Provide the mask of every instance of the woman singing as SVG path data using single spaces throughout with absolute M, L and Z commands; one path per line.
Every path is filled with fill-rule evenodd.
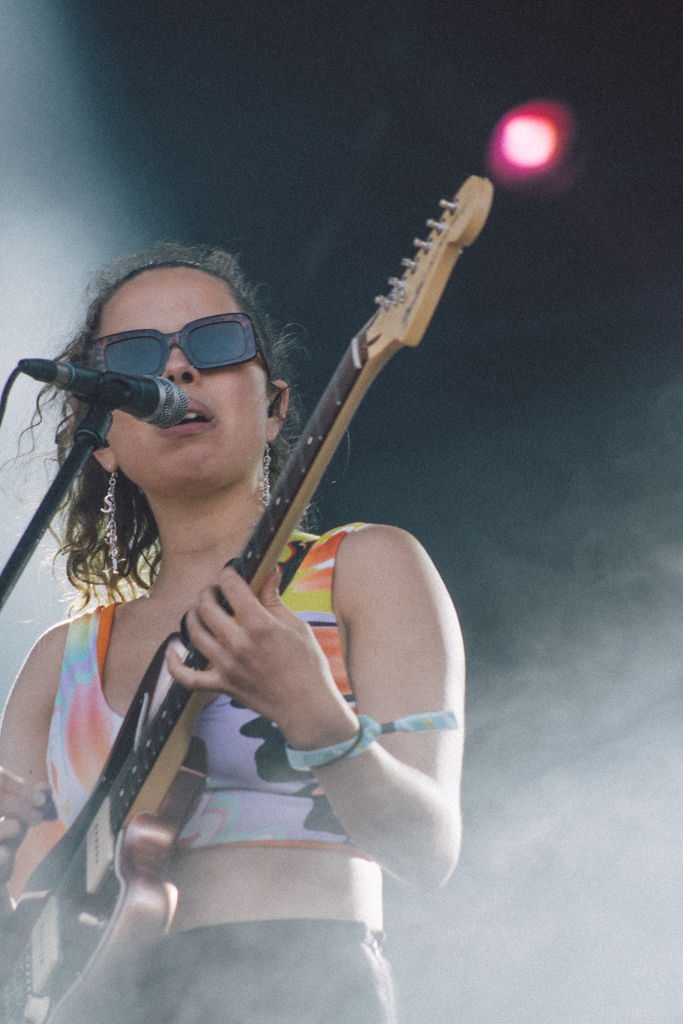
M 268 499 L 270 485 L 283 465 L 289 389 L 282 377 L 282 352 L 232 257 L 220 252 L 161 245 L 118 263 L 102 278 L 82 330 L 59 358 L 104 369 L 165 376 L 188 392 L 190 413 L 181 424 L 161 430 L 115 410 L 107 446 L 94 453 L 72 492 L 62 528 L 68 576 L 85 602 L 105 591 L 106 603 L 51 628 L 32 649 L 9 696 L 0 736 L 0 870 L 14 897 L 45 850 L 74 820 L 92 791 L 148 662 L 185 613 L 193 645 L 211 662 L 204 673 L 187 668 L 172 651 L 167 662 L 175 680 L 208 696 L 194 731 L 207 745 L 209 778 L 171 861 L 170 878 L 180 893 L 171 933 L 160 945 L 139 992 L 142 1019 L 167 1024 L 384 1024 L 395 1019 L 390 977 L 380 949 L 383 869 L 410 886 L 430 889 L 444 884 L 457 862 L 460 840 L 459 791 L 463 733 L 464 657 L 456 613 L 438 573 L 417 541 L 397 528 L 353 523 L 322 535 L 295 534 L 258 597 L 226 562 L 241 551 Z M 433 717 L 433 731 L 368 734 L 367 722 L 392 723 L 409 715 Z M 85 407 L 66 397 L 57 439 L 62 459 Z M 235 613 L 230 617 L 216 598 L 217 586 Z M 58 820 L 42 821 L 53 803 Z

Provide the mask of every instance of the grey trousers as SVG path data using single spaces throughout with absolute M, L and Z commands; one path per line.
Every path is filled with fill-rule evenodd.
M 381 937 L 370 932 L 360 923 L 329 920 L 277 920 L 239 923 L 195 929 L 167 937 L 151 959 L 145 973 L 138 1003 L 145 1024 L 397 1024 L 390 968 L 381 951 Z

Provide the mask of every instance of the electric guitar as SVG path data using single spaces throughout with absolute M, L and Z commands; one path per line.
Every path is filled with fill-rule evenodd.
M 97 787 L 74 824 L 34 872 L 0 942 L 0 1024 L 120 1024 L 133 1012 L 126 1002 L 134 991 L 134 980 L 147 952 L 170 927 L 178 894 L 163 876 L 175 842 L 194 806 L 206 778 L 200 741 L 192 741 L 194 724 L 206 697 L 173 681 L 162 667 L 166 645 L 176 644 L 190 667 L 205 668 L 207 663 L 186 637 L 173 636 L 158 651 L 135 697 Z M 489 180 L 471 176 L 451 200 L 441 200 L 439 218 L 427 220 L 428 237 L 414 240 L 415 254 L 403 260 L 403 276 L 390 278 L 388 294 L 376 297 L 377 310 L 351 342 L 272 492 L 271 500 L 239 557 L 232 563 L 257 595 L 298 523 L 358 405 L 379 371 L 401 347 L 419 345 L 460 252 L 477 238 L 487 218 L 494 193 Z

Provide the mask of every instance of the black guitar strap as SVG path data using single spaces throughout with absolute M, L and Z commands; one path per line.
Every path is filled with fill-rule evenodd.
M 33 872 L 27 885 L 27 891 L 35 892 L 55 888 L 64 874 L 86 834 L 91 823 L 134 747 L 141 712 L 145 706 L 146 697 L 151 702 L 162 667 L 167 647 L 179 634 L 173 633 L 163 641 L 149 665 L 127 712 L 100 778 L 90 798 L 70 828 Z M 284 591 L 292 580 L 314 541 L 290 541 L 293 552 L 287 560 L 281 564 L 280 594 Z
M 100 778 L 90 798 L 70 828 L 33 872 L 26 887 L 28 891 L 39 891 L 55 888 L 68 866 L 78 847 L 83 840 L 92 821 L 133 748 L 140 715 L 148 695 L 151 702 L 156 683 L 162 667 L 167 645 L 179 635 L 175 632 L 165 639 L 158 649 L 149 665 L 127 712 Z

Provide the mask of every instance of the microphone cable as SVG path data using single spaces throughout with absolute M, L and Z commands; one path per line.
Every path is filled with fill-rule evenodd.
M 18 365 L 11 373 L 8 378 L 3 389 L 0 399 L 0 428 L 4 418 L 6 408 L 11 390 L 17 378 L 22 372 Z

